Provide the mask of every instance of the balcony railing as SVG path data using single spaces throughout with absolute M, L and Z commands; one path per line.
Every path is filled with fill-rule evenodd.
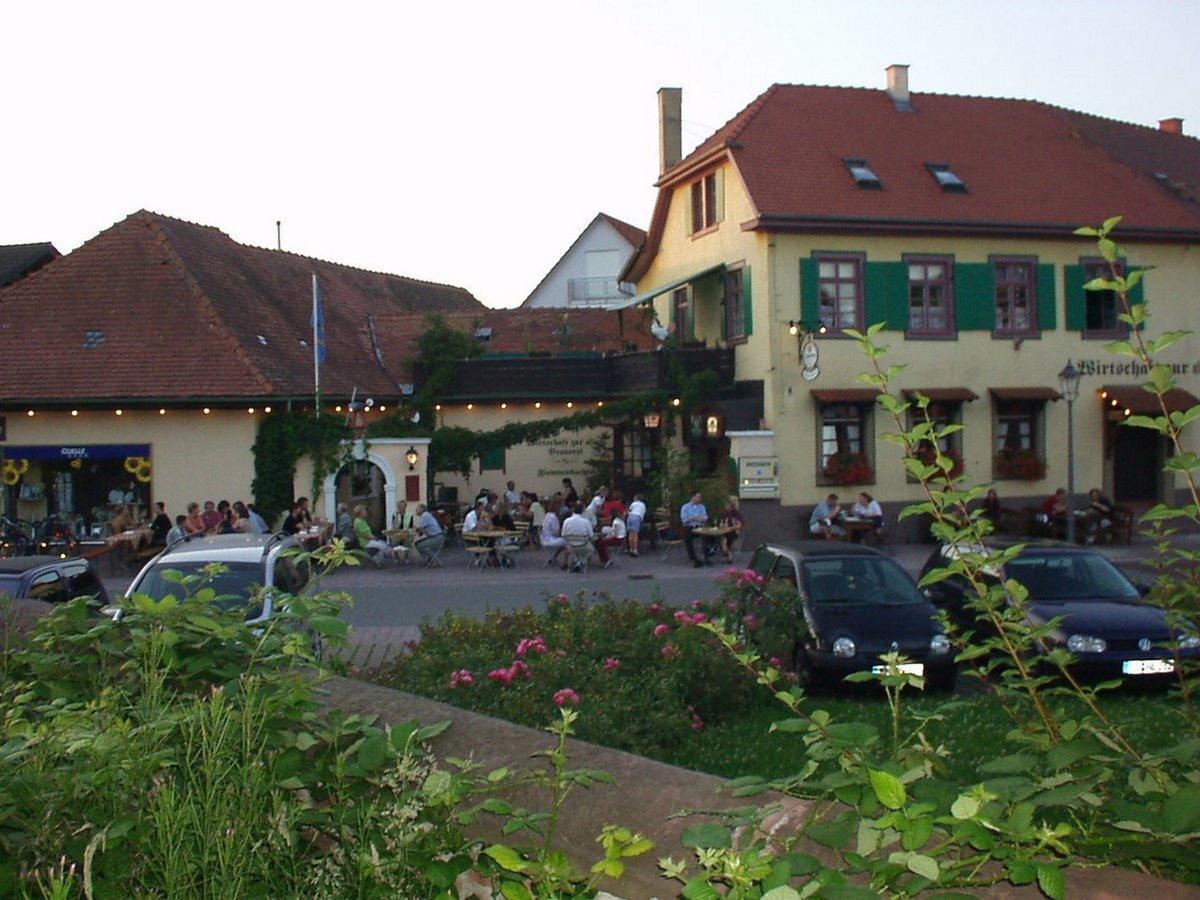
M 631 294 L 621 289 L 621 284 L 616 277 L 581 277 L 569 279 L 568 284 L 568 302 L 583 305 L 597 305 L 628 298 Z

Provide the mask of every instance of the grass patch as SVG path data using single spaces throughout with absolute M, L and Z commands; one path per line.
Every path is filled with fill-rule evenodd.
M 751 708 L 708 727 L 656 757 L 662 761 L 725 778 L 754 774 L 769 779 L 789 776 L 799 771 L 804 765 L 804 745 L 800 735 L 769 732 L 771 724 L 790 715 L 781 705 L 765 698 Z M 977 767 L 1003 752 L 1015 752 L 1016 746 L 1006 742 L 1013 723 L 990 695 L 981 693 L 955 697 L 913 696 L 905 701 L 906 734 L 916 726 L 917 718 L 942 710 L 943 720 L 929 722 L 924 731 L 932 744 L 948 750 L 947 773 L 952 780 L 968 784 L 978 780 Z M 1120 692 L 1105 696 L 1100 707 L 1141 749 L 1151 752 L 1178 742 L 1189 733 L 1177 699 L 1167 694 Z M 889 710 L 883 697 L 860 691 L 850 696 L 812 696 L 805 705 L 806 711 L 826 709 L 836 722 L 860 721 L 874 726 L 885 739 L 890 730 Z M 1062 711 L 1060 719 L 1083 716 L 1082 704 L 1064 699 L 1055 706 Z

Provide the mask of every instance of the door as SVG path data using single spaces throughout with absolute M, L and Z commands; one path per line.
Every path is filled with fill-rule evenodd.
M 1162 463 L 1162 439 L 1157 433 L 1145 428 L 1123 426 L 1116 428 L 1114 451 L 1114 498 L 1118 503 L 1131 502 L 1154 502 L 1159 500 L 1159 487 Z

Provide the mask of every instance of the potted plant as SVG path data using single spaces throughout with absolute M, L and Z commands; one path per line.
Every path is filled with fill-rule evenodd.
M 995 477 L 1016 480 L 1038 480 L 1044 477 L 1046 469 L 1044 462 L 1030 449 L 1005 447 L 997 454 L 994 461 Z
M 823 477 L 829 482 L 844 486 L 874 483 L 874 470 L 864 453 L 839 452 L 829 458 L 823 470 Z

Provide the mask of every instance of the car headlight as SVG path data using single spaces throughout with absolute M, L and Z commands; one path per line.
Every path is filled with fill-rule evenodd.
M 853 657 L 856 653 L 856 645 L 852 639 L 845 637 L 840 637 L 833 644 L 832 650 L 834 655 L 840 657 Z
M 1104 639 L 1088 635 L 1072 634 L 1067 638 L 1067 648 L 1073 653 L 1103 653 L 1107 648 L 1107 643 Z
M 1189 636 L 1180 638 L 1179 643 L 1180 649 L 1189 650 L 1200 649 L 1200 636 Z
M 951 648 L 950 642 L 946 635 L 940 633 L 934 635 L 930 642 L 930 653 L 936 655 L 941 655 L 950 652 Z

